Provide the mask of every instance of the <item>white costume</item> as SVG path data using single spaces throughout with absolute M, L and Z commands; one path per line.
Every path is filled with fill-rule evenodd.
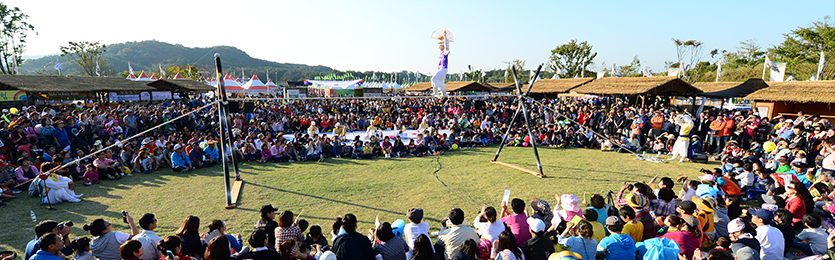
M 688 115 L 683 115 L 685 116 L 676 117 L 675 122 L 679 127 L 679 135 L 673 146 L 671 160 L 675 159 L 678 156 L 680 156 L 680 162 L 682 162 L 688 158 L 688 154 L 690 142 L 690 132 L 692 128 L 693 124 L 692 118 Z
M 438 96 L 446 96 L 445 83 L 445 77 L 448 71 L 449 40 L 444 38 L 443 42 L 444 50 L 441 51 L 439 58 L 438 71 L 433 74 L 431 81 L 433 88 L 433 95 Z
M 51 204 L 59 203 L 64 201 L 75 202 L 79 202 L 82 195 L 76 195 L 74 191 L 69 189 L 69 183 L 72 182 L 72 179 L 52 173 L 46 180 L 44 180 L 45 187 L 50 189 L 47 195 L 44 199 L 49 201 L 44 201 L 44 203 L 53 203 Z

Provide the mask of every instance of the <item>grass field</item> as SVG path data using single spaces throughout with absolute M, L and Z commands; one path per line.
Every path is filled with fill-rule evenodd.
M 37 198 L 23 197 L 9 202 L 7 207 L 0 209 L 0 251 L 13 250 L 21 255 L 27 241 L 34 237 L 34 225 L 28 213 L 33 209 L 39 221 L 49 219 L 58 221 L 71 220 L 75 222 L 71 237 L 89 236 L 80 226 L 97 218 L 104 218 L 112 222 L 116 231 L 129 232 L 129 227 L 121 221 L 120 210 L 127 210 L 137 219 L 144 213 L 155 213 L 158 220 L 157 234 L 163 236 L 172 235 L 186 217 L 192 215 L 200 217 L 203 232 L 211 219 L 223 219 L 228 227 L 227 233 L 248 234 L 259 217 L 259 207 L 269 203 L 282 210 L 290 210 L 306 219 L 312 224 L 321 224 L 327 233 L 334 217 L 348 213 L 358 215 L 361 231 L 371 227 L 377 215 L 383 221 L 405 220 L 405 211 L 412 207 L 424 207 L 426 219 L 435 230 L 440 226 L 440 220 L 454 207 L 463 208 L 468 224 L 482 206 L 467 197 L 447 189 L 432 174 L 439 166 L 435 156 L 369 160 L 329 159 L 322 163 L 310 162 L 272 164 L 245 163 L 240 166 L 245 181 L 238 207 L 230 210 L 224 209 L 223 171 L 220 166 L 182 174 L 166 169 L 148 175 L 139 174 L 116 181 L 104 181 L 99 185 L 78 187 L 77 193 L 83 193 L 82 202 L 55 204 L 56 211 L 48 211 L 46 206 L 39 205 Z M 552 202 L 555 194 L 571 193 L 578 195 L 617 191 L 623 182 L 647 181 L 655 175 L 673 177 L 681 172 L 692 177 L 698 175 L 698 169 L 716 165 L 671 162 L 666 164 L 638 161 L 627 155 L 588 149 L 539 149 L 543 167 L 548 178 L 541 179 L 527 173 L 489 162 L 497 147 L 489 147 L 453 151 L 440 156 L 441 169 L 437 176 L 451 188 L 493 206 L 498 206 L 505 188 L 511 190 L 512 196 L 528 201 L 535 196 Z M 535 171 L 536 165 L 531 149 L 510 147 L 504 150 L 499 160 Z

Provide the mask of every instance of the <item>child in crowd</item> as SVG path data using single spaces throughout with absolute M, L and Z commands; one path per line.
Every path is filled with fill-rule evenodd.
M 84 185 L 87 186 L 98 183 L 98 178 L 99 178 L 97 169 L 96 168 L 93 164 L 89 164 L 86 166 L 86 170 L 83 176 Z

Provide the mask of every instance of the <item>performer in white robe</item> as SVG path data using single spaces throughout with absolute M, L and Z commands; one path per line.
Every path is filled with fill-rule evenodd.
M 675 122 L 679 127 L 679 133 L 678 137 L 675 142 L 672 151 L 672 157 L 668 160 L 674 160 L 677 156 L 680 157 L 679 162 L 683 162 L 689 159 L 688 154 L 690 143 L 690 132 L 692 128 L 693 124 L 693 120 L 689 115 L 685 114 L 680 114 L 675 117 Z
M 437 97 L 443 97 L 447 96 L 445 88 L 445 77 L 448 71 L 449 40 L 445 38 L 439 44 L 440 54 L 439 58 L 438 71 L 432 76 L 431 81 L 433 88 L 433 95 Z
M 53 203 L 51 204 L 59 203 L 64 201 L 75 202 L 80 202 L 80 197 L 84 194 L 76 195 L 73 189 L 74 185 L 72 179 L 59 175 L 58 175 L 53 172 L 49 174 L 47 178 L 44 181 L 45 187 L 50 189 L 49 191 L 44 199 L 49 201 L 43 201 L 46 203 Z

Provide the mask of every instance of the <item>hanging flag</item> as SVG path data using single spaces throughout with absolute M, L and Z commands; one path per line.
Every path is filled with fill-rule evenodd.
M 100 69 L 98 61 L 96 61 L 96 75 L 100 77 L 101 75 L 100 76 L 101 69 Z
M 17 56 L 16 53 L 13 57 L 13 74 L 19 74 L 18 71 L 17 60 Z
M 160 72 L 162 77 L 165 77 L 166 76 L 166 72 L 161 68 L 161 64 L 159 64 L 159 66 Z
M 62 64 L 61 66 L 60 62 L 56 61 L 56 64 L 54 65 L 54 69 L 59 71 L 59 73 L 62 69 Z
M 131 66 L 130 63 L 128 63 L 129 71 L 130 74 L 133 75 L 135 74 L 134 71 Z
M 612 65 L 612 70 L 611 70 L 612 72 L 610 76 L 611 77 L 618 77 L 619 75 L 619 73 L 617 69 L 615 64 Z
M 372 76 L 372 79 L 376 79 L 377 77 L 376 76 L 376 72 L 374 72 Z
M 586 69 L 584 66 L 581 71 L 580 77 L 583 78 L 584 78 L 584 73 Z
M 681 71 L 681 68 L 669 68 L 668 71 L 668 76 L 671 76 L 678 77 Z
M 776 82 L 783 82 L 784 80 L 784 76 L 786 67 L 786 63 L 774 63 L 772 62 L 774 66 L 770 71 L 769 81 Z
M 600 79 L 604 77 L 606 72 L 605 73 L 605 69 L 597 72 L 596 71 L 597 77 L 597 79 Z
M 777 68 L 777 64 L 772 61 L 768 56 L 766 56 L 765 63 L 764 65 L 768 68 L 775 69 Z
M 826 64 L 824 56 L 824 52 L 822 49 L 821 52 L 818 66 L 817 71 L 816 75 L 815 73 L 815 78 L 816 80 L 819 79 L 822 73 L 824 68 L 825 68 Z
M 718 81 L 721 76 L 722 71 L 723 71 L 722 67 L 722 63 L 720 58 L 717 62 L 716 78 L 716 82 L 718 82 Z

